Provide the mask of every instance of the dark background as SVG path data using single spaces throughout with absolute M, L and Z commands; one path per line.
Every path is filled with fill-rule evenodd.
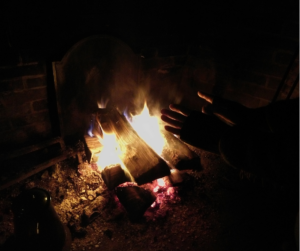
M 138 3 L 115 1 L 83 1 L 79 4 L 75 1 L 23 1 L 5 0 L 0 2 L 0 149 L 2 156 L 7 152 L 40 142 L 59 135 L 51 62 L 60 61 L 69 48 L 82 39 L 91 35 L 104 34 L 113 36 L 123 41 L 131 47 L 135 53 L 141 54 L 153 64 L 148 71 L 153 83 L 160 87 L 167 82 L 180 82 L 182 69 L 188 72 L 185 84 L 193 84 L 195 89 L 219 92 L 224 97 L 238 102 L 252 108 L 267 105 L 272 99 L 288 66 L 299 46 L 299 1 L 293 0 L 273 1 L 269 0 L 227 1 L 222 0 L 190 1 L 142 1 Z M 260 240 L 264 231 L 261 222 L 274 230 L 279 229 L 285 230 L 286 218 L 293 220 L 289 210 L 282 216 L 280 211 L 289 206 L 285 201 L 285 196 L 277 196 L 277 192 L 272 190 L 270 200 L 265 200 L 260 188 L 256 194 L 251 183 L 245 197 L 239 185 L 233 190 L 233 199 L 229 202 L 231 194 L 227 197 L 221 193 L 217 199 L 221 204 L 220 211 L 224 216 L 224 244 L 229 239 L 230 244 L 241 243 L 244 248 L 249 243 L 259 248 L 252 250 L 262 250 L 257 242 L 252 241 L 253 236 Z M 214 60 L 213 67 L 204 67 L 206 59 L 202 57 L 206 51 Z M 170 56 L 185 55 L 183 64 Z M 269 236 L 271 247 L 275 238 L 272 231 L 264 233 Z M 169 65 L 174 68 L 178 68 L 178 74 L 171 74 Z M 214 180 L 213 172 L 206 176 Z M 208 164 L 217 169 L 218 163 Z M 1 164 L 1 173 L 6 166 Z M 276 228 L 277 221 L 283 223 Z M 229 179 L 229 187 L 234 185 Z M 201 48 L 202 54 L 196 55 Z M 214 75 L 210 82 L 209 75 Z M 233 232 L 227 231 L 232 226 Z M 208 158 L 205 153 L 202 159 Z M 299 73 L 298 67 L 294 75 Z M 266 222 L 265 215 L 269 216 Z
M 121 39 L 132 47 L 135 52 L 139 52 L 143 48 L 176 44 L 189 45 L 209 44 L 219 49 L 220 53 L 231 55 L 238 52 L 240 47 L 261 45 L 261 43 L 269 43 L 272 41 L 263 41 L 259 35 L 262 30 L 271 33 L 280 33 L 286 19 L 297 19 L 298 13 L 298 1 L 293 0 L 281 1 L 264 0 L 240 1 L 235 0 L 227 1 L 216 0 L 212 1 L 181 1 L 177 2 L 163 1 L 142 1 L 138 3 L 111 1 L 106 3 L 102 1 L 87 1 L 77 2 L 64 0 L 66 1 L 6 1 L 1 4 L 1 50 L 2 58 L 10 50 L 16 50 L 33 56 L 48 57 L 55 59 L 60 58 L 71 45 L 83 38 L 95 34 L 109 34 Z
M 77 2 L 67 0 L 61 1 L 11 1 L 5 0 L 0 3 L 0 147 L 8 151 L 38 142 L 59 135 L 58 123 L 52 67 L 52 62 L 61 60 L 67 51 L 80 40 L 92 35 L 108 35 L 115 37 L 129 45 L 134 52 L 143 56 L 145 65 L 149 68 L 144 71 L 150 79 L 151 85 L 159 88 L 164 85 L 167 91 L 178 84 L 187 90 L 187 97 L 194 95 L 194 99 L 198 99 L 194 93 L 199 90 L 215 94 L 240 103 L 251 108 L 261 107 L 270 103 L 299 47 L 299 4 L 298 0 L 273 1 L 269 0 L 231 1 L 214 0 L 208 1 L 142 1 L 138 2 L 128 1 L 98 1 L 94 0 Z M 298 74 L 297 64 L 293 76 L 283 90 L 284 94 L 281 98 L 285 98 Z M 299 92 L 297 86 L 295 93 Z

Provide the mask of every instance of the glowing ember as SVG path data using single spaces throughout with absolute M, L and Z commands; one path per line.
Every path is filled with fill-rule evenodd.
M 163 178 L 159 178 L 161 179 L 157 179 L 158 186 L 166 186 L 165 182 Z
M 155 202 L 157 201 L 153 202 L 154 203 L 150 206 L 153 208 L 155 207 L 157 203 Z
M 153 192 L 157 193 L 158 192 L 163 188 L 166 188 L 167 186 L 163 178 L 160 178 L 156 180 L 157 185 L 154 187 Z

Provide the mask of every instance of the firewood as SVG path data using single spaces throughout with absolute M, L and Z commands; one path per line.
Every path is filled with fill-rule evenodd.
M 105 133 L 114 133 L 123 154 L 121 158 L 126 167 L 136 183 L 140 185 L 147 183 L 159 178 L 170 175 L 169 167 L 165 161 L 151 148 L 142 140 L 131 126 L 124 116 L 119 113 L 116 109 L 112 108 L 107 108 L 105 109 L 98 109 L 97 118 L 101 127 Z
M 166 161 L 170 162 L 172 166 L 179 170 L 185 170 L 189 169 L 200 170 L 202 169 L 199 156 L 195 153 L 184 143 L 179 139 L 174 136 L 170 133 L 165 131 L 161 131 L 166 143 L 163 149 L 162 156 Z
M 153 193 L 140 187 L 136 186 L 129 186 L 127 187 L 117 187 L 116 190 L 116 194 L 121 204 L 123 205 L 127 212 L 130 219 L 133 221 L 139 220 L 156 199 L 156 198 Z
M 126 182 L 130 182 L 131 180 L 128 174 L 125 173 L 125 172 L 120 165 L 121 164 L 115 164 L 117 165 L 112 165 L 105 167 L 103 171 L 101 172 L 102 178 L 107 187 L 111 190 L 118 186 L 119 185 Z
M 98 159 L 98 157 L 96 154 L 101 152 L 103 148 L 103 145 L 100 143 L 98 138 L 96 137 L 91 137 L 88 135 L 84 135 L 84 140 L 86 153 L 89 163 L 93 162 L 96 163 Z

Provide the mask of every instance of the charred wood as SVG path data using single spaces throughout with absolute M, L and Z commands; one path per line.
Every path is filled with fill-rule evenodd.
M 97 162 L 98 158 L 96 154 L 101 152 L 103 148 L 103 145 L 100 143 L 98 138 L 96 137 L 91 137 L 88 135 L 84 135 L 84 139 L 86 155 L 89 162 L 89 163 L 94 162 L 94 163 Z
M 162 153 L 162 157 L 167 161 L 171 163 L 171 165 L 175 167 L 176 169 L 181 170 L 193 169 L 200 170 L 202 169 L 199 156 L 195 153 L 184 143 L 179 139 L 174 136 L 170 133 L 163 131 L 162 130 L 162 134 L 165 140 L 165 146 Z
M 156 198 L 151 192 L 140 187 L 134 186 L 130 186 L 126 187 L 117 187 L 116 190 L 116 194 L 121 204 L 123 205 L 127 212 L 129 217 L 132 221 L 136 221 L 140 219 L 144 214 L 146 211 L 156 199 Z

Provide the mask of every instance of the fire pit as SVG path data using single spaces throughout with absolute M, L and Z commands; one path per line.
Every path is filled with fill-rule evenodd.
M 84 138 L 86 161 L 80 165 L 89 165 L 92 170 L 101 174 L 102 179 L 109 190 L 115 190 L 117 196 L 132 218 L 141 218 L 149 206 L 158 207 L 161 203 L 161 197 L 166 195 L 171 198 L 175 197 L 176 190 L 175 186 L 184 181 L 185 173 L 177 170 L 201 169 L 199 157 L 178 139 L 163 130 L 163 126 L 159 119 L 160 101 L 156 99 L 156 103 L 151 112 L 147 106 L 147 89 L 139 78 L 139 64 L 138 59 L 125 44 L 110 37 L 102 36 L 96 36 L 85 39 L 74 46 L 59 63 L 54 63 L 55 80 L 59 107 L 62 133 L 66 140 L 69 136 Z M 78 167 L 83 176 L 85 168 Z M 155 195 L 159 191 L 164 194 Z M 95 214 L 90 214 L 88 218 Z
M 60 219 L 70 230 L 72 237 L 71 250 L 208 250 L 275 250 L 285 239 L 285 234 L 293 220 L 289 215 L 290 200 L 277 189 L 261 183 L 227 166 L 219 156 L 187 146 L 172 135 L 165 133 L 157 119 L 157 114 L 160 108 L 173 101 L 170 96 L 164 100 L 149 99 L 147 93 L 148 87 L 142 79 L 140 60 L 129 48 L 119 41 L 102 35 L 82 41 L 71 49 L 61 62 L 54 62 L 54 67 L 61 134 L 74 157 L 57 163 L 50 168 L 0 192 L 0 246 L 9 242 L 14 231 L 12 222 L 11 201 L 23 191 L 35 187 L 45 189 L 51 194 L 53 206 Z M 140 122 L 149 126 L 151 134 L 141 132 Z M 181 96 L 177 92 L 176 99 Z M 150 135 L 150 141 L 146 138 Z

